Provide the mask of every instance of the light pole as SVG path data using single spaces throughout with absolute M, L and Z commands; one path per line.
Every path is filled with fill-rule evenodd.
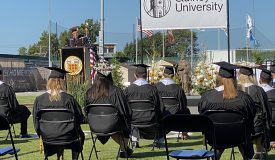
M 101 15 L 100 24 L 99 39 L 99 54 L 103 56 L 104 58 L 104 0 L 101 0 Z
M 49 65 L 48 63 L 49 67 L 52 67 L 51 58 L 51 7 L 50 7 L 51 5 L 50 1 L 52 0 L 49 0 L 49 19 L 48 34 L 48 57 Z

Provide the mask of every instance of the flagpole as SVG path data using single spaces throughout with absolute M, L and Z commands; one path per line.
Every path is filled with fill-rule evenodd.
M 163 51 L 162 49 L 163 53 L 163 61 L 165 57 L 165 31 L 163 29 Z
M 138 35 L 137 37 L 138 33 L 137 34 L 138 21 L 138 17 L 136 17 L 136 32 L 135 36 L 136 46 L 136 58 L 135 63 L 138 64 L 138 37 L 137 39 Z
M 142 5 L 141 4 L 141 0 L 139 1 L 140 3 L 140 50 L 141 60 L 141 64 L 143 64 L 143 43 L 142 45 L 143 42 L 142 29 L 143 31 L 142 26 L 142 16 L 141 9 Z
M 247 41 L 249 41 L 247 36 L 246 34 L 246 58 L 246 62 L 250 61 L 247 59 L 249 59 L 248 52 L 249 42 Z M 246 25 L 248 24 L 248 15 L 246 15 Z M 246 32 L 247 35 L 248 34 L 249 30 L 248 32 L 248 26 L 246 26 Z
M 49 26 L 48 31 L 49 29 L 48 34 L 48 53 L 49 51 L 48 56 L 48 60 L 49 62 L 48 63 L 49 67 L 52 67 L 51 58 L 51 0 L 49 0 L 49 24 L 48 28 Z
M 228 34 L 227 39 L 228 55 L 228 63 L 230 63 L 230 32 L 229 17 L 229 0 L 227 0 L 227 30 Z

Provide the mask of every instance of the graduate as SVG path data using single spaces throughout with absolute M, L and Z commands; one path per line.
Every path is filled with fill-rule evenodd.
M 262 72 L 260 74 L 260 79 L 259 83 L 260 82 L 259 86 L 263 88 L 266 93 L 269 100 L 271 100 L 271 98 L 274 102 L 275 98 L 275 88 L 274 88 L 270 86 L 272 78 L 271 71 L 264 69 L 262 69 Z M 272 108 L 275 108 L 274 103 L 269 103 L 270 114 L 271 112 L 272 114 Z M 273 148 L 275 148 L 275 143 L 273 142 L 271 146 Z M 272 125 L 272 121 L 275 121 L 274 120 L 274 118 L 271 119 L 273 120 L 268 124 Z M 274 133 L 270 133 L 270 136 L 274 135 Z M 272 117 L 275 117 L 275 115 L 272 115 Z M 271 128 L 273 126 L 270 126 L 270 127 Z
M 144 115 L 133 117 L 131 118 L 135 120 L 135 123 L 143 122 L 145 117 L 151 120 L 151 122 L 148 121 L 148 124 L 151 124 L 155 122 L 155 117 L 156 115 L 159 122 L 162 119 L 164 108 L 160 97 L 156 88 L 148 83 L 146 80 L 147 76 L 148 76 L 147 71 L 148 66 L 144 64 L 138 64 L 134 65 L 136 68 L 134 76 L 136 80 L 129 86 L 124 91 L 126 98 L 128 102 L 132 100 L 149 100 L 155 105 L 156 109 L 156 114 L 152 114 L 148 113 L 148 115 Z M 154 128 L 148 128 L 138 129 L 134 128 L 132 138 L 133 146 L 139 146 L 138 142 L 139 142 L 140 137 L 147 139 L 153 139 L 155 134 L 155 132 Z M 154 144 L 159 147 L 159 146 L 163 144 L 161 143 Z
M 217 77 L 217 88 L 206 91 L 202 96 L 199 102 L 198 106 L 198 110 L 201 115 L 208 110 L 229 110 L 238 111 L 244 115 L 247 120 L 247 133 L 248 143 L 247 150 L 248 151 L 244 152 L 244 146 L 240 145 L 239 148 L 244 158 L 244 153 L 247 153 L 246 157 L 247 156 L 250 160 L 253 156 L 254 152 L 252 143 L 250 143 L 250 136 L 254 131 L 253 120 L 256 112 L 254 103 L 250 96 L 246 93 L 242 91 L 237 90 L 235 82 L 235 69 L 238 68 L 234 65 L 230 64 L 226 62 L 219 62 L 215 63 L 215 64 L 220 66 L 219 73 Z M 217 148 L 218 154 L 218 160 L 224 151 L 224 148 Z
M 244 91 L 250 95 L 254 101 L 257 112 L 255 117 L 254 120 L 254 124 L 255 134 L 252 135 L 252 139 L 256 146 L 256 153 L 254 157 L 254 158 L 258 158 L 266 156 L 263 154 L 262 156 L 262 153 L 266 152 L 269 148 L 269 140 L 270 134 L 269 136 L 270 130 L 271 114 L 269 106 L 268 99 L 267 95 L 263 89 L 255 84 L 255 79 L 253 75 L 253 69 L 250 67 L 244 66 L 240 66 L 239 75 L 239 79 L 238 83 L 241 90 Z
M 34 102 L 33 111 L 33 120 L 35 129 L 38 135 L 40 136 L 40 134 L 38 130 L 38 123 L 39 123 L 36 118 L 37 112 L 42 109 L 57 108 L 63 108 L 72 110 L 75 115 L 76 119 L 76 125 L 78 126 L 81 142 L 77 142 L 67 145 L 52 145 L 44 144 L 44 151 L 45 157 L 48 157 L 57 154 L 57 159 L 59 160 L 63 160 L 64 158 L 63 153 L 64 155 L 64 149 L 71 149 L 72 151 L 72 160 L 77 160 L 79 156 L 79 154 L 82 150 L 84 142 L 85 137 L 83 132 L 81 129 L 80 124 L 84 122 L 84 116 L 82 113 L 80 105 L 78 103 L 73 96 L 65 92 L 65 76 L 67 72 L 65 70 L 53 67 L 45 67 L 47 68 L 51 70 L 51 71 L 47 84 L 47 92 L 37 97 L 36 98 Z
M 189 109 L 187 107 L 187 101 L 186 96 L 182 88 L 177 84 L 175 82 L 172 78 L 174 77 L 174 67 L 172 66 L 165 66 L 163 74 L 164 78 L 157 83 L 155 85 L 157 89 L 160 96 L 163 97 L 174 97 L 178 99 L 179 105 L 176 107 L 167 108 L 165 107 L 164 110 L 164 114 L 180 114 L 190 113 Z M 165 106 L 165 103 L 164 105 Z
M 12 88 L 12 87 L 3 82 L 3 76 L 2 69 L 0 66 L 0 97 L 3 98 L 7 98 L 9 104 L 9 108 L 5 108 L 2 106 L 0 106 L 0 114 L 5 115 L 11 124 L 20 123 L 21 123 L 21 127 L 20 138 L 31 138 L 27 131 L 27 123 L 28 119 L 31 114 L 31 113 L 26 106 L 22 105 L 19 105 L 15 93 Z
M 121 121 L 122 123 L 123 135 L 119 134 L 116 134 L 111 136 L 113 140 L 118 144 L 120 145 L 121 150 L 119 154 L 120 157 L 123 158 L 131 157 L 131 156 L 133 152 L 129 147 L 125 148 L 128 144 L 129 136 L 131 130 L 130 127 L 131 110 L 129 110 L 129 108 L 122 90 L 119 88 L 113 85 L 113 83 L 111 73 L 107 75 L 105 75 L 99 72 L 97 72 L 97 74 L 93 84 L 92 85 L 87 91 L 85 97 L 85 106 L 89 105 L 90 104 L 111 104 L 115 106 L 118 110 L 121 116 Z M 98 138 L 102 144 L 106 143 L 110 137 L 110 136 L 98 136 Z M 120 141 L 123 137 L 124 139 L 124 144 Z

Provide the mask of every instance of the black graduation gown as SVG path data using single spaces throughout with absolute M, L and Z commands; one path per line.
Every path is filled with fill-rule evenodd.
M 266 130 L 265 131 L 266 134 L 265 137 L 269 137 L 269 133 L 271 124 L 270 125 L 271 119 L 271 114 L 269 106 L 267 94 L 265 92 L 262 88 L 256 85 L 250 85 L 252 86 L 244 87 L 243 90 L 250 95 L 253 100 L 255 104 L 256 110 L 256 115 L 254 118 L 254 125 L 255 133 L 252 137 L 256 137 Z M 265 129 L 264 127 L 265 125 Z
M 74 97 L 64 92 L 60 92 L 61 100 L 59 101 L 55 101 L 51 102 L 49 99 L 49 93 L 45 93 L 37 97 L 36 98 L 34 102 L 33 111 L 33 120 L 35 129 L 38 135 L 40 135 L 39 131 L 38 130 L 38 122 L 36 118 L 37 112 L 42 109 L 59 108 L 63 108 L 72 110 L 75 115 L 76 119 L 76 125 L 78 126 L 79 134 L 81 138 L 82 145 L 80 148 L 79 146 L 79 142 L 76 142 L 77 144 L 74 143 L 69 145 L 63 146 L 58 145 L 58 146 L 44 144 L 44 152 L 46 156 L 50 156 L 56 153 L 57 153 L 60 148 L 65 148 L 72 149 L 73 152 L 79 152 L 82 150 L 82 146 L 83 146 L 85 137 L 83 132 L 81 129 L 80 124 L 83 123 L 84 119 L 84 115 L 82 113 L 81 108 L 78 103 L 74 98 Z M 51 136 L 54 137 L 54 136 L 55 135 Z
M 135 119 L 135 123 L 139 123 L 138 121 L 139 119 L 143 122 L 141 123 L 144 124 L 142 118 L 146 117 L 149 120 L 153 120 L 152 122 L 148 122 L 148 124 L 154 123 L 155 117 L 156 115 L 159 122 L 161 120 L 163 116 L 164 108 L 163 104 L 156 88 L 156 87 L 149 84 L 147 84 L 139 86 L 133 83 L 128 87 L 126 88 L 124 92 L 127 100 L 128 102 L 131 100 L 149 100 L 156 105 L 156 114 L 149 114 L 151 113 L 140 115 L 143 117 L 139 117 L 139 115 L 131 118 L 134 119 Z M 150 139 L 154 137 L 154 129 L 150 128 L 146 128 L 148 129 L 142 129 L 144 130 L 139 129 L 140 133 L 139 131 L 141 137 Z
M 163 97 L 175 97 L 179 101 L 179 105 L 178 107 L 168 108 L 164 107 L 164 114 L 183 114 L 190 113 L 189 109 L 187 107 L 187 101 L 186 96 L 183 90 L 180 86 L 176 84 L 172 84 L 166 85 L 161 82 L 157 82 L 159 83 L 156 83 L 156 87 L 160 96 Z
M 273 103 L 269 103 L 269 107 L 271 115 L 271 117 L 272 117 L 270 122 L 268 123 L 271 125 L 270 128 L 275 124 L 275 114 L 273 113 L 272 112 L 272 108 L 274 111 L 275 107 L 275 104 Z M 266 92 L 266 93 L 269 100 L 275 101 L 275 89 L 273 89 Z M 270 140 L 274 141 L 275 140 L 274 136 L 275 134 L 275 130 L 273 129 L 269 129 L 271 130 L 270 133 Z
M 255 133 L 254 132 L 253 120 L 256 113 L 255 106 L 254 102 L 253 101 L 249 95 L 244 92 L 240 91 L 238 91 L 238 95 L 236 98 L 228 100 L 224 100 L 223 97 L 223 91 L 217 91 L 215 88 L 204 93 L 201 98 L 198 105 L 198 110 L 201 114 L 208 110 L 226 110 L 237 111 L 243 114 L 247 120 L 246 122 L 247 130 L 247 141 L 250 142 L 250 137 L 251 133 Z M 253 149 L 253 145 L 249 142 L 247 149 L 248 157 L 252 157 L 254 153 Z
M 16 96 L 12 88 L 8 85 L 4 83 L 3 82 L 0 86 L 0 97 L 7 98 L 10 105 L 10 108 L 0 108 L 0 113 L 9 117 L 12 113 L 13 112 L 17 110 L 19 105 L 17 100 L 16 97 Z
M 12 87 L 4 83 L 3 82 L 0 86 L 0 97 L 7 98 L 10 105 L 8 106 L 11 108 L 7 108 L 1 107 L 0 109 L 0 113 L 4 115 L 9 119 L 11 123 L 21 123 L 21 133 L 19 134 L 27 134 L 27 120 L 31 113 L 26 106 L 22 105 L 19 105 L 15 93 L 12 88 Z
M 122 90 L 119 88 L 115 86 L 111 85 L 109 89 L 109 95 L 108 97 L 104 97 L 96 100 L 89 99 L 87 93 L 90 91 L 91 87 L 87 92 L 85 98 L 85 106 L 87 106 L 89 104 L 113 104 L 119 111 L 121 117 L 120 117 L 122 124 L 121 124 L 122 126 L 124 137 L 129 138 L 130 130 L 131 132 L 130 126 L 130 122 L 131 112 L 129 109 L 128 104 Z M 97 138 L 102 142 L 100 143 L 104 144 L 108 141 L 109 137 L 109 136 L 104 137 L 100 136 Z

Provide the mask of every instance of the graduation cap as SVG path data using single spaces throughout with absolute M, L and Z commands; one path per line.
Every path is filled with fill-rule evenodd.
M 220 76 L 226 78 L 231 78 L 235 77 L 234 71 L 236 71 L 234 70 L 238 68 L 238 67 L 232 64 L 228 63 L 224 61 L 220 62 L 213 63 L 215 64 L 219 66 L 220 66 L 219 73 Z
M 273 65 L 270 65 L 270 71 L 273 73 L 275 73 L 275 64 L 271 64 Z
M 272 78 L 271 71 L 270 71 L 266 69 L 262 69 L 261 73 L 260 74 L 260 78 L 264 79 L 269 80 Z
M 55 67 L 44 67 L 51 70 L 51 72 L 49 78 L 60 78 L 64 79 L 64 78 L 67 72 L 68 74 L 69 72 L 63 69 L 62 69 Z
M 169 75 L 170 74 L 174 74 L 174 67 L 173 66 L 165 65 L 161 65 L 166 68 L 164 68 L 164 73 Z
M 110 80 L 111 81 L 113 81 L 112 74 L 112 72 L 107 73 L 109 74 L 105 74 L 103 73 L 98 71 L 97 74 L 98 77 L 101 78 L 106 78 Z
M 76 27 L 72 27 L 71 30 L 70 28 L 71 32 L 78 31 L 79 29 L 79 27 L 78 26 L 74 26 Z
M 252 67 L 244 66 L 240 66 L 240 73 L 246 75 L 251 76 L 249 75 L 253 75 L 253 71 Z
M 134 71 L 138 74 L 142 74 L 147 73 L 147 68 L 151 66 L 149 66 L 144 64 L 133 64 L 135 65 L 132 65 L 136 67 L 136 71 Z

